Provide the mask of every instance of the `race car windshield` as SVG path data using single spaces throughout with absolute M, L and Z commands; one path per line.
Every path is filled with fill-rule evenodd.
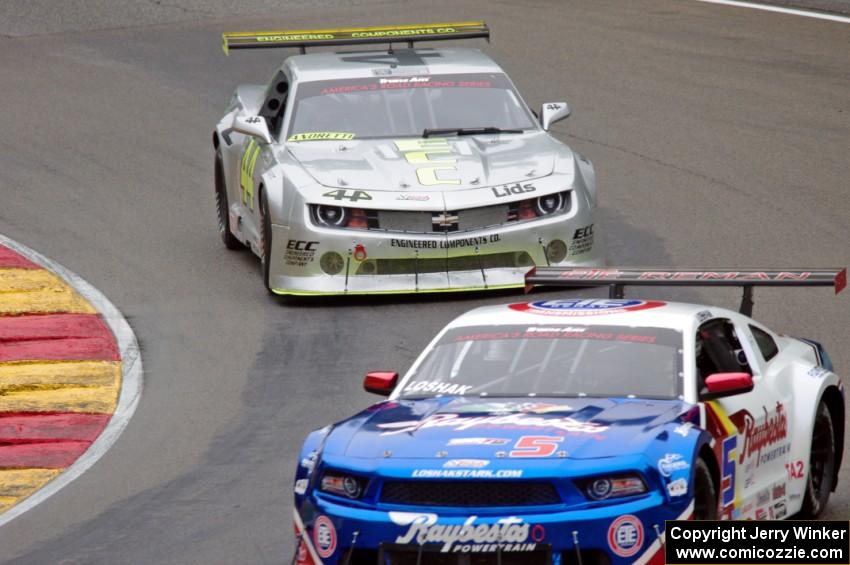
M 513 131 L 537 128 L 532 117 L 504 74 L 496 73 L 469 74 L 384 76 L 339 80 L 315 81 L 299 84 L 295 96 L 292 116 L 286 139 L 292 141 L 374 138 L 420 136 L 427 130 L 459 130 L 489 128 Z
M 682 393 L 682 333 L 666 328 L 565 324 L 538 326 L 490 326 L 460 328 L 449 331 L 427 355 L 402 390 L 400 398 L 418 398 L 445 395 L 508 397 L 561 397 L 566 396 L 680 398 Z

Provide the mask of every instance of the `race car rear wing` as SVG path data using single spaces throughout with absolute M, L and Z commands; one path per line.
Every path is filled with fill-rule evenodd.
M 222 34 L 223 48 L 226 55 L 231 49 L 299 48 L 303 55 L 307 47 L 373 44 L 388 44 L 406 42 L 410 48 L 415 42 L 479 38 L 486 38 L 489 43 L 490 29 L 484 21 L 400 25 L 308 30 L 286 30 L 251 32 L 227 32 Z
M 534 267 L 525 275 L 526 293 L 536 286 L 586 287 L 609 286 L 609 298 L 624 298 L 624 286 L 725 286 L 742 287 L 743 293 L 740 312 L 751 317 L 753 305 L 753 288 L 757 286 L 833 286 L 836 294 L 845 288 L 847 281 L 846 268 L 836 269 L 753 270 L 699 269 L 682 269 L 674 270 L 658 268 L 628 267 L 591 268 Z

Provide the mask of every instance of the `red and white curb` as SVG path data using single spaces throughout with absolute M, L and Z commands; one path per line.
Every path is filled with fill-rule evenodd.
M 138 342 L 129 324 L 119 310 L 97 289 L 77 275 L 56 262 L 0 233 L 0 245 L 8 248 L 56 275 L 93 306 L 114 335 L 120 354 L 122 373 L 122 384 L 115 409 L 105 427 L 84 453 L 48 483 L 0 515 L 0 527 L 41 503 L 81 475 L 106 453 L 126 427 L 140 400 L 143 384 L 143 371 Z

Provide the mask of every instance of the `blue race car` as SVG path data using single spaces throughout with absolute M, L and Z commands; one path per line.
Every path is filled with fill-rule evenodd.
M 844 437 L 843 387 L 820 344 L 780 335 L 741 313 L 715 307 L 616 297 L 608 299 L 547 300 L 481 308 L 460 316 L 438 334 L 401 380 L 394 372 L 368 373 L 364 388 L 390 397 L 345 421 L 310 433 L 301 452 L 295 482 L 296 561 L 301 564 L 335 563 L 396 565 L 510 563 L 662 563 L 665 519 L 779 519 L 798 512 L 812 518 L 821 513 L 836 485 Z M 530 284 L 609 284 L 620 296 L 622 284 L 650 284 L 741 285 L 746 289 L 743 310 L 751 310 L 752 285 L 844 285 L 844 271 L 638 271 L 552 269 L 528 276 Z

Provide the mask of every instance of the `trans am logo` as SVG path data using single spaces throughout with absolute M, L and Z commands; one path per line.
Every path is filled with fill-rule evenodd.
M 462 417 L 457 414 L 436 414 L 420 420 L 416 420 L 386 423 L 376 426 L 383 430 L 382 435 L 394 435 L 414 432 L 423 429 L 438 427 L 447 427 L 462 431 L 478 427 L 503 428 L 523 427 L 532 428 L 550 428 L 559 430 L 569 433 L 581 433 L 594 434 L 606 431 L 609 427 L 591 422 L 582 422 L 569 417 L 556 417 L 548 418 L 518 414 L 472 417 Z
M 661 301 L 650 301 L 634 299 L 574 299 L 570 300 L 549 300 L 524 303 L 510 304 L 510 308 L 517 311 L 550 316 L 586 316 L 623 313 L 659 307 L 666 304 Z

